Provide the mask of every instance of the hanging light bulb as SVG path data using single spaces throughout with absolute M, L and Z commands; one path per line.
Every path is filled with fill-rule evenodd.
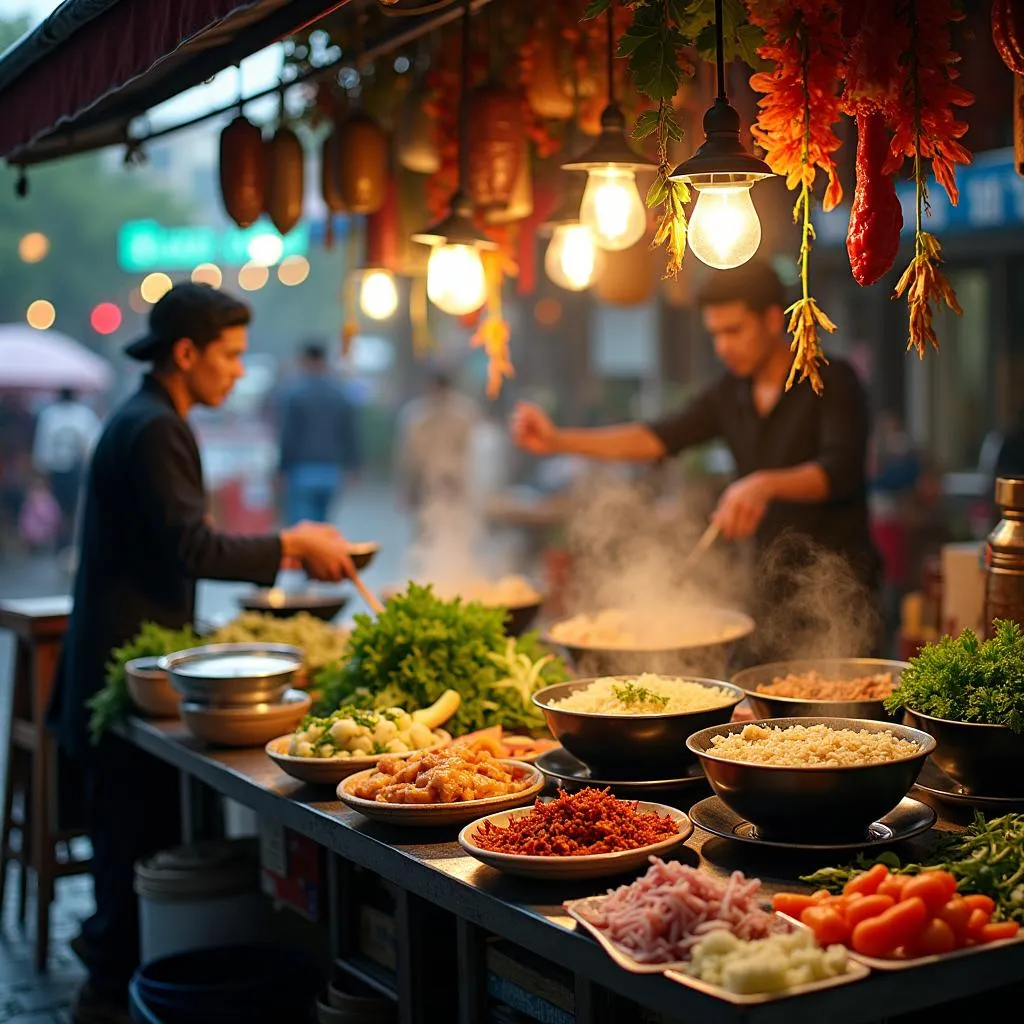
M 634 151 L 627 141 L 625 130 L 625 118 L 614 98 L 613 62 L 615 49 L 614 28 L 614 2 L 608 8 L 606 47 L 607 76 L 609 90 L 608 103 L 601 115 L 601 133 L 591 146 L 578 157 L 562 165 L 563 170 L 587 170 L 588 177 L 579 211 L 579 222 L 591 230 L 594 243 L 602 249 L 614 251 L 630 248 L 642 238 L 647 228 L 647 213 L 636 183 L 636 171 L 655 170 L 656 164 Z
M 582 223 L 563 223 L 555 226 L 546 250 L 544 262 L 545 271 L 550 280 L 559 287 L 572 291 L 582 291 L 589 287 L 597 277 L 602 263 L 601 251 L 596 244 L 591 229 Z
M 472 219 L 473 207 L 465 188 L 468 172 L 468 104 L 471 1 L 465 0 L 462 18 L 461 69 L 459 111 L 459 171 L 458 186 L 449 203 L 449 213 L 437 223 L 411 236 L 412 241 L 432 247 L 427 266 L 427 296 L 438 308 L 452 315 L 463 315 L 477 311 L 486 300 L 486 280 L 481 254 L 481 250 L 494 250 L 498 245 L 475 227 Z
M 702 120 L 706 139 L 692 157 L 678 166 L 669 177 L 692 185 L 698 194 L 688 227 L 688 242 L 695 255 L 706 264 L 717 269 L 728 269 L 746 263 L 758 249 L 761 239 L 761 225 L 751 197 L 751 188 L 758 181 L 773 175 L 766 163 L 745 150 L 739 136 L 740 128 L 739 114 L 728 102 L 725 85 L 722 0 L 715 0 L 718 88 L 718 95 Z
M 399 298 L 394 274 L 388 270 L 380 268 L 366 269 L 361 273 L 359 296 L 359 306 L 362 313 L 370 319 L 381 321 L 389 319 L 397 310 Z
M 602 248 L 614 251 L 630 248 L 643 237 L 647 226 L 647 214 L 636 184 L 635 173 L 618 165 L 590 171 L 579 213 L 580 222 L 592 232 L 595 243 Z
M 688 244 L 696 256 L 707 265 L 717 269 L 726 269 L 738 266 L 750 259 L 758 249 L 761 239 L 761 225 L 750 195 L 752 182 L 725 185 L 693 182 L 698 194 L 688 225 Z

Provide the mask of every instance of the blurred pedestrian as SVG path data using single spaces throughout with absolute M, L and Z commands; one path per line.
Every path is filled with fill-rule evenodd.
M 74 541 L 76 514 L 84 475 L 94 445 L 99 436 L 101 425 L 99 417 L 87 404 L 81 401 L 73 389 L 67 388 L 61 390 L 56 401 L 42 409 L 37 420 L 33 445 L 33 462 L 35 470 L 48 478 L 51 491 L 61 510 L 61 523 L 58 540 L 61 547 L 66 547 Z
M 357 407 L 342 383 L 330 376 L 325 346 L 318 342 L 308 342 L 302 349 L 299 377 L 282 393 L 279 408 L 279 471 L 283 488 L 285 521 L 290 525 L 303 520 L 326 521 L 347 484 L 351 484 L 362 466 L 362 449 Z

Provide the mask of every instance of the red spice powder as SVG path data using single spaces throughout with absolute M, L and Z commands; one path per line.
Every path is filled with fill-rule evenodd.
M 504 853 L 537 856 L 576 856 L 609 853 L 635 849 L 672 837 L 678 833 L 678 826 L 671 817 L 637 810 L 637 802 L 618 799 L 612 795 L 610 789 L 585 788 L 571 794 L 561 789 L 555 798 L 546 803 L 538 799 L 529 813 L 512 819 L 504 828 L 486 821 L 472 836 L 472 841 L 483 849 Z

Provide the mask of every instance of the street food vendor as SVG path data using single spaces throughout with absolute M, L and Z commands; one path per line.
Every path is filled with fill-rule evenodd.
M 873 589 L 879 584 L 880 560 L 870 537 L 865 473 L 869 426 L 867 397 L 852 366 L 837 357 L 821 368 L 824 393 L 820 397 L 806 384 L 785 388 L 792 360 L 785 324 L 786 299 L 781 281 L 768 263 L 752 261 L 734 269 L 713 272 L 698 295 L 704 325 L 726 371 L 681 409 L 657 420 L 586 429 L 557 428 L 539 407 L 520 403 L 512 413 L 512 435 L 519 446 L 535 455 L 570 454 L 611 461 L 654 462 L 715 439 L 725 441 L 735 462 L 736 480 L 724 490 L 712 515 L 725 539 L 753 538 L 759 551 L 777 550 L 788 540 L 809 539 L 814 545 L 840 554 L 862 582 Z
M 193 622 L 196 581 L 204 578 L 272 585 L 283 561 L 300 562 L 313 579 L 336 581 L 352 570 L 346 541 L 332 525 L 304 522 L 274 535 L 246 537 L 219 532 L 207 518 L 199 448 L 186 418 L 193 406 L 219 407 L 243 374 L 250 309 L 230 295 L 205 285 L 186 283 L 175 286 L 151 308 L 148 334 L 127 346 L 128 356 L 151 365 L 138 390 L 110 415 L 94 451 L 85 486 L 79 565 L 74 585 L 74 601 L 49 715 L 61 752 L 84 767 L 87 823 L 92 844 L 95 910 L 72 945 L 88 969 L 89 977 L 76 996 L 72 1017 L 79 1024 L 128 1020 L 127 985 L 139 959 L 138 909 L 133 887 L 135 861 L 181 841 L 178 771 L 111 734 L 92 745 L 88 736 L 88 699 L 102 687 L 111 650 L 129 640 L 147 620 L 175 629 Z

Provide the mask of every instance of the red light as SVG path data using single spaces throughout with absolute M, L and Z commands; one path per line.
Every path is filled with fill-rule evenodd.
M 103 302 L 94 307 L 90 316 L 90 324 L 96 332 L 102 335 L 108 335 L 114 333 L 120 326 L 122 322 L 122 313 L 117 305 L 109 302 Z

